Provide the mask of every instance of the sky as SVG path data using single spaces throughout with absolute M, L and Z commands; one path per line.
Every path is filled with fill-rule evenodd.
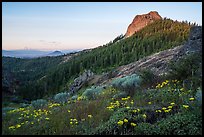
M 128 26 L 132 21 L 136 15 L 149 13 L 151 11 L 157 11 L 163 18 L 166 17 L 179 21 L 186 20 L 191 22 L 195 22 L 202 26 L 202 2 L 2 2 L 2 49 L 7 50 L 29 49 L 46 50 L 63 50 L 86 49 L 101 46 L 112 40 L 121 34 L 125 34 Z

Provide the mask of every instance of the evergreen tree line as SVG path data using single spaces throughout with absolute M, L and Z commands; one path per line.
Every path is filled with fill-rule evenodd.
M 30 81 L 24 86 L 20 88 L 19 93 L 20 95 L 25 97 L 34 99 L 41 98 L 46 95 L 49 95 L 68 90 L 68 83 L 86 69 L 90 69 L 96 73 L 100 73 L 104 72 L 109 71 L 119 66 L 127 64 L 140 59 L 144 57 L 155 53 L 161 51 L 183 44 L 188 38 L 190 28 L 193 24 L 186 22 L 181 22 L 175 21 L 165 18 L 166 19 L 156 21 L 130 37 L 126 38 L 122 35 L 118 36 L 117 38 L 105 45 L 95 48 L 90 51 L 86 52 L 81 52 L 78 56 L 74 56 L 72 59 L 65 63 L 58 65 L 47 70 L 45 78 L 32 81 Z

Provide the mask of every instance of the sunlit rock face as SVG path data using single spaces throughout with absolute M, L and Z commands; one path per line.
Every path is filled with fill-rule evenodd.
M 159 20 L 163 18 L 157 13 L 159 12 L 153 11 L 152 11 L 147 14 L 138 15 L 134 18 L 132 22 L 128 27 L 127 31 L 125 35 L 125 37 L 128 37 L 132 35 L 140 30 L 149 24 L 154 22 L 155 20 Z

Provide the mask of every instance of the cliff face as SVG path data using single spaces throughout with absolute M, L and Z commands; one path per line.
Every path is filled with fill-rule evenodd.
M 155 20 L 159 20 L 163 18 L 157 13 L 159 12 L 153 11 L 152 11 L 147 14 L 138 15 L 134 18 L 132 22 L 128 27 L 127 31 L 125 35 L 125 37 L 128 37 L 132 35 L 146 26 L 151 23 L 155 21 Z

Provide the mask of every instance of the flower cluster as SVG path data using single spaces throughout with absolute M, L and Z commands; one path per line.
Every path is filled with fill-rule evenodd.
M 8 114 L 9 114 L 15 113 L 15 115 L 19 115 L 18 120 L 19 124 L 9 126 L 8 128 L 13 130 L 16 129 L 17 129 L 23 126 L 23 125 L 27 125 L 29 124 L 33 125 L 34 123 L 38 123 L 43 120 L 49 121 L 51 119 L 48 116 L 48 114 L 52 114 L 52 112 L 45 109 L 31 110 L 30 107 L 26 107 L 28 108 L 21 108 L 14 110 L 8 112 Z
M 55 104 L 49 103 L 48 106 L 50 108 L 58 106 L 60 106 L 60 104 L 58 103 L 53 103 Z

